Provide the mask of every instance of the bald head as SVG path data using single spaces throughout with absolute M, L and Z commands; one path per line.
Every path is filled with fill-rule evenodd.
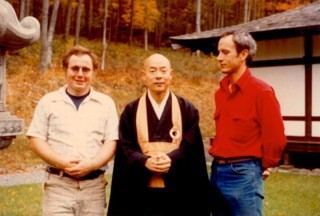
M 156 53 L 157 54 L 153 54 L 147 58 L 144 62 L 144 70 L 142 70 L 142 81 L 143 79 L 145 85 L 148 89 L 151 94 L 152 97 L 159 103 L 161 102 L 166 94 L 169 90 L 169 86 L 171 82 L 173 74 L 173 71 L 171 67 L 170 61 L 164 56 Z
M 171 70 L 171 64 L 169 60 L 169 59 L 162 55 L 157 53 L 150 55 L 144 62 L 144 69 L 146 70 L 153 64 L 161 64 L 166 66 L 167 70 Z

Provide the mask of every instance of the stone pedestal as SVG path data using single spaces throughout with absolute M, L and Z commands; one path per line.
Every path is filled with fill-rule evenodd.
M 0 125 L 0 149 L 2 149 L 8 147 L 11 143 L 14 138 L 18 135 L 22 134 L 24 131 L 23 132 L 24 126 L 24 120 L 22 119 L 17 118 L 16 116 L 12 115 L 8 112 L 0 112 L 0 120 L 1 118 Z
M 24 133 L 24 120 L 20 119 L 6 111 L 6 62 L 5 55 L 7 50 L 16 50 L 28 46 L 32 44 L 38 40 L 40 36 L 40 24 L 36 18 L 30 17 L 26 17 L 19 21 L 14 10 L 10 4 L 4 0 L 0 0 L 0 149 L 8 147 L 16 136 Z

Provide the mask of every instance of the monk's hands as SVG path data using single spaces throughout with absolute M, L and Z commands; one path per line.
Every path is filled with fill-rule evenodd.
M 171 165 L 171 160 L 169 156 L 163 153 L 161 153 L 154 156 L 149 157 L 146 162 L 145 165 L 150 171 L 158 173 L 166 173 L 168 172 Z

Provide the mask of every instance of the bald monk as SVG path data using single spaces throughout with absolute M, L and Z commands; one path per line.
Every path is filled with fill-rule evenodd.
M 160 54 L 153 54 L 145 60 L 142 75 L 142 79 L 147 89 L 143 95 L 126 106 L 120 118 L 119 129 L 119 141 L 115 158 L 108 212 L 108 216 L 177 216 L 181 215 L 204 216 L 210 215 L 209 208 L 209 182 L 201 133 L 199 127 L 199 114 L 197 109 L 187 100 L 174 94 L 169 87 L 173 77 L 173 72 L 170 61 L 164 56 Z

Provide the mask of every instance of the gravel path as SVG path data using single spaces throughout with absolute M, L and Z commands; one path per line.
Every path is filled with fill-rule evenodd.
M 16 185 L 29 184 L 40 183 L 44 181 L 44 170 L 31 170 L 33 171 L 18 173 L 8 174 L 0 175 L 0 186 L 11 186 Z
M 38 166 L 30 168 L 28 172 L 23 172 L 8 174 L 0 174 L 0 187 L 4 186 L 4 187 L 8 186 L 21 185 L 30 184 L 41 183 L 44 181 L 45 175 L 44 167 L 42 166 Z M 109 166 L 106 172 L 106 174 L 110 174 L 112 172 L 113 168 L 113 163 L 109 163 L 108 166 Z
M 4 186 L 4 187 L 8 186 L 19 185 L 29 184 L 40 183 L 44 181 L 45 172 L 43 166 L 38 166 L 30 168 L 28 172 L 24 172 L 9 174 L 0 174 L 0 187 Z M 291 166 L 281 165 L 283 166 L 277 167 L 272 169 L 271 172 L 288 173 L 300 174 L 307 175 L 313 175 L 320 176 L 320 168 L 316 169 L 298 169 Z M 113 169 L 113 162 L 112 162 L 108 164 L 109 166 L 108 171 L 107 169 L 106 174 L 111 174 Z

